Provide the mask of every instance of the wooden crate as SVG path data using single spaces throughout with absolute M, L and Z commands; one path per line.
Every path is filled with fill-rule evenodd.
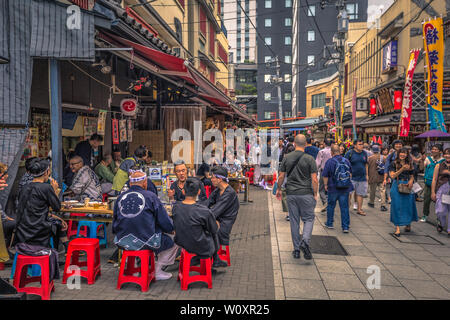
M 129 145 L 129 152 L 130 156 L 134 154 L 134 150 L 141 145 L 145 145 L 152 153 L 152 160 L 160 162 L 164 162 L 164 153 L 165 149 L 164 140 L 164 130 L 155 130 L 145 131 L 133 130 L 133 141 Z

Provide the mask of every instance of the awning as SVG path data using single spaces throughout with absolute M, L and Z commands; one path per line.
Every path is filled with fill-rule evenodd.
M 308 126 L 312 125 L 320 120 L 318 119 L 320 118 L 307 118 L 309 119 L 304 119 L 300 120 L 285 124 L 282 125 L 282 128 L 291 128 L 297 130 L 301 130 Z

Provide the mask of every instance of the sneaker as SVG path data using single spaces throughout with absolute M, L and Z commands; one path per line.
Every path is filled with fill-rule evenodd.
M 426 222 L 427 221 L 427 217 L 426 216 L 422 216 L 422 218 L 418 221 L 422 222 Z
M 388 211 L 388 210 L 385 206 L 381 206 L 381 211 Z
M 312 259 L 312 255 L 308 244 L 304 243 L 300 246 L 300 248 L 303 253 L 303 255 L 306 260 L 310 260 Z
M 300 259 L 300 251 L 298 250 L 294 250 L 292 253 L 294 259 Z
M 215 259 L 212 265 L 213 268 L 221 268 L 226 267 L 228 266 L 226 262 L 225 262 L 220 259 Z
M 171 278 L 172 276 L 172 274 L 167 272 L 165 272 L 161 270 L 160 271 L 156 273 L 155 278 L 157 280 L 167 280 Z
M 372 208 L 376 207 L 373 205 L 375 204 L 368 203 L 367 205 Z
M 326 228 L 330 229 L 334 229 L 334 227 L 332 226 L 325 225 Z
M 290 220 L 289 216 L 286 216 L 285 220 L 287 221 L 291 221 Z
M 327 207 L 325 207 L 320 211 L 323 213 L 327 211 Z
M 349 233 L 349 230 L 347 229 L 343 229 L 343 233 Z

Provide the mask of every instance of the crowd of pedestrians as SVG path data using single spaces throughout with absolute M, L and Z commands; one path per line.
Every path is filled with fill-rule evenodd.
M 431 202 L 434 201 L 437 218 L 437 231 L 442 232 L 445 228 L 450 237 L 450 148 L 443 150 L 442 144 L 437 143 L 432 146 L 431 153 L 422 153 L 418 145 L 406 146 L 402 140 L 395 140 L 391 145 L 374 143 L 370 145 L 359 139 L 354 141 L 350 147 L 345 144 L 336 144 L 330 139 L 316 141 L 311 137 L 299 135 L 285 140 L 280 139 L 279 148 L 279 167 L 276 196 L 282 201 L 283 211 L 288 213 L 286 220 L 290 222 L 293 245 L 293 257 L 298 259 L 302 250 L 305 259 L 311 259 L 310 240 L 314 222 L 314 210 L 319 197 L 323 206 L 321 213 L 327 215 L 325 227 L 334 230 L 334 216 L 337 203 L 339 203 L 342 233 L 348 233 L 350 228 L 350 209 L 352 205 L 356 214 L 366 217 L 363 207 L 364 198 L 368 198 L 367 206 L 377 208 L 376 199 L 379 198 L 379 211 L 390 213 L 390 220 L 394 226 L 393 234 L 399 238 L 402 232 L 412 232 L 412 222 L 426 222 L 429 216 Z M 416 204 L 417 201 L 423 201 L 423 210 L 420 220 Z M 298 233 L 302 221 L 304 225 L 302 236 Z M 423 173 L 423 181 L 419 177 L 419 173 Z

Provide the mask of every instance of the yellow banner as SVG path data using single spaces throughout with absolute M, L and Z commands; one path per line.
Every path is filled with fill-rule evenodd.
M 344 137 L 344 129 L 342 124 L 343 120 L 344 110 L 344 85 L 341 85 L 341 99 L 340 104 L 341 102 L 340 119 L 340 137 L 342 141 Z
M 425 61 L 427 68 L 428 77 L 427 78 L 427 101 L 430 114 L 430 118 L 431 124 L 430 129 L 439 129 L 445 132 L 442 110 L 443 81 L 444 61 L 444 41 L 443 22 L 442 18 L 437 18 L 423 23 L 423 33 L 425 54 Z

